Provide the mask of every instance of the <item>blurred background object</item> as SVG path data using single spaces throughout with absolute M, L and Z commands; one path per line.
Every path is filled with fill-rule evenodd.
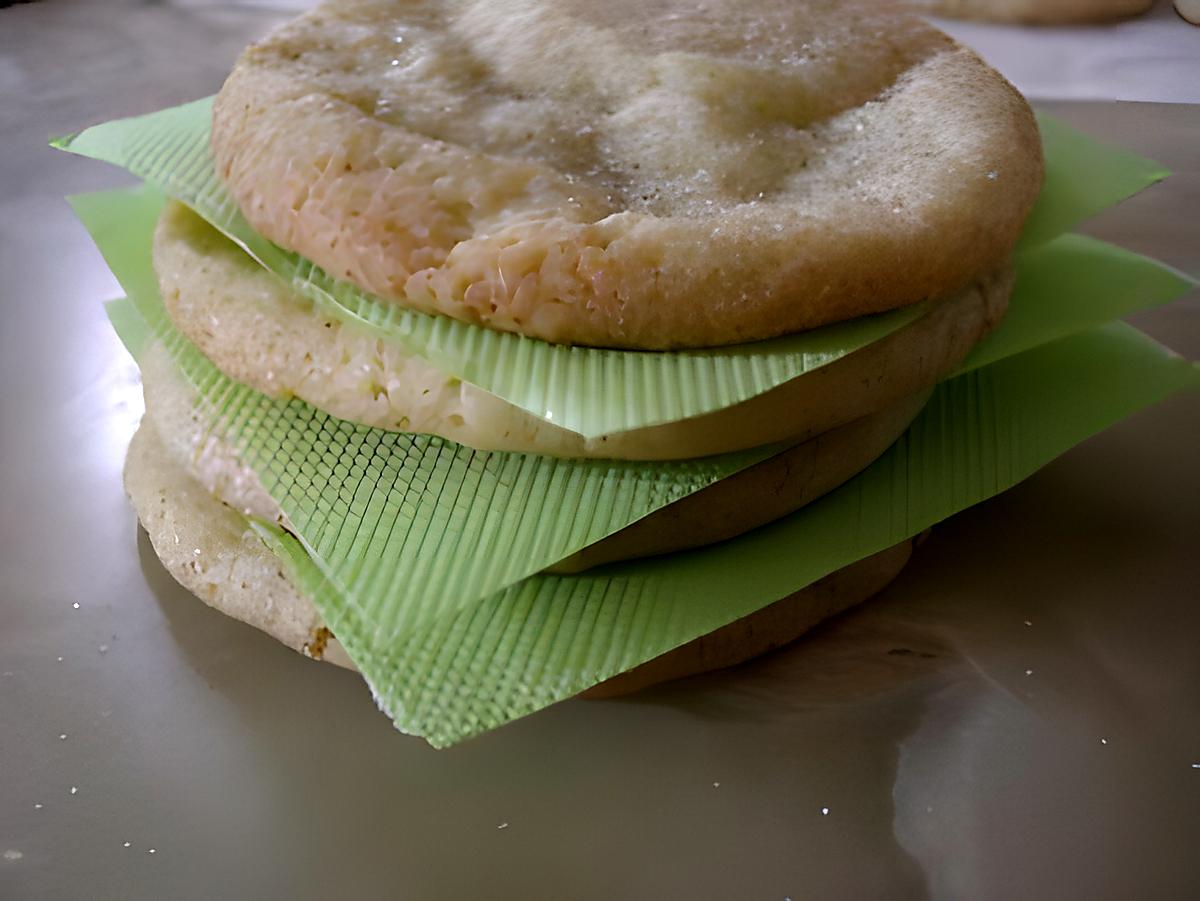
M 1173 7 L 1171 0 L 1159 0 L 1143 15 L 1104 24 L 1032 27 L 933 17 L 938 26 L 978 52 L 1031 99 L 1110 100 L 1191 103 L 1200 103 L 1200 30 L 1190 26 Z M 1045 2 L 1048 7 L 1051 0 L 1020 0 L 1024 4 Z M 1196 0 L 1177 0 L 1178 5 L 1195 4 Z
M 1153 5 L 1154 0 L 911 0 L 914 5 L 932 14 L 960 18 L 999 22 L 1050 25 L 1099 22 L 1142 14 Z
M 1174 7 L 1180 16 L 1193 25 L 1200 25 L 1200 0 L 1175 0 Z

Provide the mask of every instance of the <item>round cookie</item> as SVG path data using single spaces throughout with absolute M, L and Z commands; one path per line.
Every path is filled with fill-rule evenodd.
M 1051 25 L 1098 22 L 1140 15 L 1153 5 L 1153 0 L 908 0 L 912 5 L 934 15 L 999 22 Z
M 477 449 L 528 452 L 557 456 L 655 460 L 695 457 L 786 441 L 801 441 L 897 403 L 925 389 L 956 368 L 969 351 L 1002 317 L 1012 284 L 1009 271 L 983 278 L 953 296 L 933 303 L 925 316 L 878 342 L 739 405 L 691 419 L 588 439 L 534 416 L 474 386 L 446 375 L 367 331 L 327 317 L 182 205 L 172 202 L 165 210 L 155 234 L 154 261 L 166 310 L 176 327 L 228 376 L 276 398 L 295 396 L 337 417 L 384 429 L 436 434 Z
M 211 607 L 267 633 L 295 651 L 353 670 L 357 668 L 322 621 L 313 603 L 290 582 L 274 556 L 248 528 L 245 519 L 211 495 L 173 462 L 151 426 L 143 423 L 131 443 L 125 466 L 125 488 L 157 555 L 174 578 Z M 906 542 L 844 568 L 778 602 L 591 689 L 585 696 L 604 697 L 630 693 L 657 682 L 729 666 L 785 644 L 825 619 L 868 598 L 893 579 L 908 559 L 912 542 Z
M 1041 185 L 1043 163 L 1036 123 L 1023 97 L 979 58 L 909 12 L 875 0 L 717 0 L 700 6 L 675 0 L 429 0 L 351 0 L 319 6 L 246 51 L 216 98 L 212 142 L 220 173 L 249 221 L 261 233 L 369 292 L 408 307 L 556 342 L 645 349 L 715 346 L 767 338 L 950 294 L 1006 261 Z
M 279 561 L 249 528 L 246 519 L 216 499 L 171 458 L 154 427 L 144 422 L 133 437 L 126 459 L 124 474 L 125 489 L 158 557 L 177 582 L 215 609 L 265 632 L 296 651 L 354 669 L 342 647 L 333 639 L 310 600 L 294 587 L 280 567 Z

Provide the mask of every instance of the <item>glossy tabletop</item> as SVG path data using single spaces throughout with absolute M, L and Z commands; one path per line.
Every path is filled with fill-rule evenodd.
M 277 3 L 47 2 L 0 11 L 0 777 L 0 898 L 158 899 L 372 897 L 432 899 L 1169 898 L 1200 897 L 1200 398 L 1175 398 L 1085 443 L 1010 492 L 938 526 L 900 578 L 879 597 L 783 651 L 740 668 L 659 688 L 619 702 L 571 701 L 445 752 L 394 732 L 357 676 L 304 659 L 192 599 L 160 567 L 123 494 L 119 470 L 142 408 L 137 371 L 107 324 L 100 302 L 118 289 L 61 195 L 127 183 L 121 172 L 46 149 L 44 139 L 115 115 L 142 112 L 214 92 L 240 46 L 280 17 Z M 1089 232 L 1200 274 L 1200 105 L 1046 103 L 1068 122 L 1165 162 L 1178 175 L 1090 224 Z M 1200 301 L 1194 296 L 1135 321 L 1181 353 L 1200 357 Z

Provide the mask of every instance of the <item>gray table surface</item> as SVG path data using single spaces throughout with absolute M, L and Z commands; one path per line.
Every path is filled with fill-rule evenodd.
M 1169 401 L 1080 446 L 1014 490 L 942 524 L 886 593 L 787 650 L 749 665 L 613 702 L 571 702 L 441 753 L 393 731 L 356 676 L 305 660 L 206 608 L 172 583 L 139 533 L 119 482 L 124 450 L 141 412 L 136 370 L 106 323 L 100 303 L 117 290 L 61 195 L 125 183 L 120 172 L 46 150 L 44 138 L 108 117 L 150 110 L 214 91 L 239 47 L 279 15 L 249 4 L 137 4 L 50 2 L 0 11 L 0 504 L 0 898 L 402 897 L 407 898 L 1172 898 L 1200 896 L 1200 655 L 1200 511 L 1200 407 L 1195 396 Z M 1170 164 L 1177 177 L 1094 221 L 1090 232 L 1200 273 L 1200 106 L 1052 103 L 1066 120 Z M 1178 351 L 1200 357 L 1200 306 L 1195 297 L 1135 320 Z

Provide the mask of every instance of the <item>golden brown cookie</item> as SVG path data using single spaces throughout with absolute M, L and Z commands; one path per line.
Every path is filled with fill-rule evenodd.
M 277 558 L 249 528 L 246 519 L 216 499 L 171 458 L 153 426 L 144 422 L 133 437 L 126 459 L 124 474 L 125 489 L 158 557 L 175 580 L 214 609 L 269 634 L 292 649 L 349 668 L 354 668 L 344 651 L 330 635 L 311 601 L 297 590 L 284 573 Z
M 1028 105 L 998 73 L 918 17 L 886 3 L 857 0 L 717 0 L 701 5 L 674 0 L 352 0 L 323 4 L 246 51 L 216 99 L 212 143 L 221 174 L 252 225 L 269 238 L 372 293 L 405 306 L 557 342 L 648 349 L 721 345 L 766 338 L 951 294 L 1005 262 L 1040 186 L 1043 166 L 1037 128 Z

